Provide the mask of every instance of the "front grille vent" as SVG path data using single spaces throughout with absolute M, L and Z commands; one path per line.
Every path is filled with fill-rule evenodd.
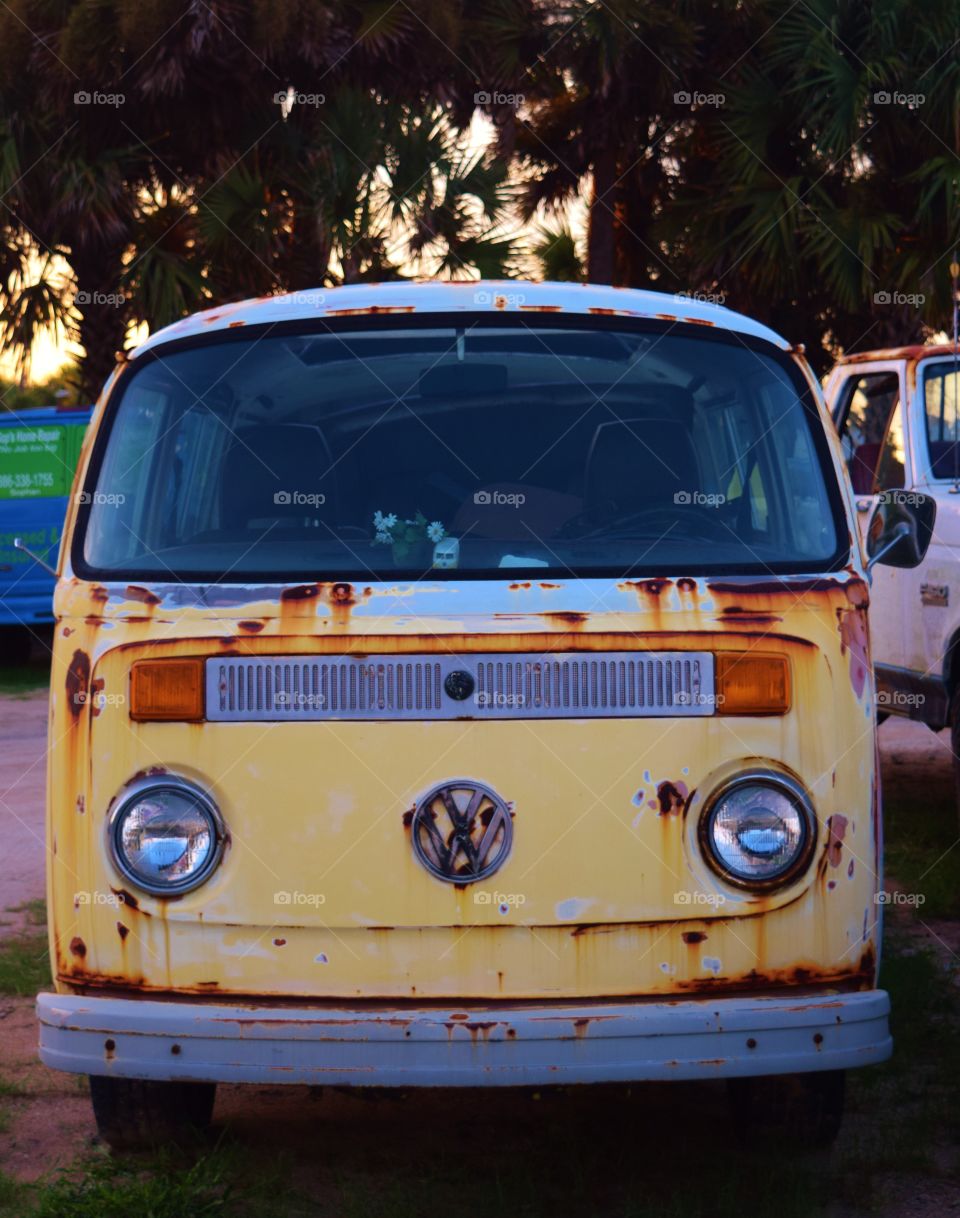
M 713 714 L 714 666 L 711 652 L 661 652 L 571 653 L 517 653 L 415 656 L 211 658 L 206 663 L 207 719 L 217 721 L 558 718 L 702 716 Z

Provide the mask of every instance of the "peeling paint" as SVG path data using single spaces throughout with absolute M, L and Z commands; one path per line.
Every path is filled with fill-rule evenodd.
M 847 818 L 839 813 L 829 817 L 827 824 L 828 837 L 826 849 L 826 856 L 831 867 L 836 868 L 840 866 L 842 855 L 843 844 L 848 824 Z

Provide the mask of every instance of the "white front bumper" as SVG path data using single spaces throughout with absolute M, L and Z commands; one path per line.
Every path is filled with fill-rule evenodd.
M 892 1054 L 887 993 L 878 990 L 845 994 L 589 1003 L 350 1008 L 228 1005 L 183 1001 L 39 994 L 40 1056 L 48 1066 L 72 1072 L 134 1078 L 375 1086 L 487 1086 L 567 1084 L 726 1077 L 843 1069 L 883 1061 Z

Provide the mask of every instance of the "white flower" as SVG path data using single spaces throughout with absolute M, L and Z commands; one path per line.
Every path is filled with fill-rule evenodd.
M 384 519 L 384 514 L 379 510 L 374 513 L 373 520 L 375 528 L 378 532 L 382 530 Z
M 384 530 L 391 530 L 397 523 L 397 517 L 393 512 L 383 517 L 382 523 L 380 527 Z
M 382 534 L 388 532 L 397 522 L 397 518 L 395 514 L 386 515 L 380 511 L 375 511 L 373 519 L 373 523 L 378 534 Z
M 393 539 L 389 533 L 382 531 L 377 531 L 374 541 L 378 544 L 392 544 Z
M 426 530 L 427 536 L 430 541 L 437 543 L 445 536 L 445 529 L 441 522 L 435 521 L 430 524 Z

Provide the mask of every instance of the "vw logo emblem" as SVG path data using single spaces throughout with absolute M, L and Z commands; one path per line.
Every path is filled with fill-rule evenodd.
M 414 853 L 423 866 L 436 877 L 456 885 L 464 885 L 486 878 L 498 870 L 508 856 L 512 843 L 513 830 L 511 814 L 506 802 L 489 787 L 469 779 L 450 781 L 432 788 L 417 804 L 411 824 Z

